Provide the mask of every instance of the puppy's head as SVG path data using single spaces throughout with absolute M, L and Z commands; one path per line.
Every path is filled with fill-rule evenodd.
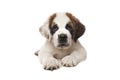
M 82 36 L 85 31 L 85 26 L 74 16 L 70 13 L 56 13 L 52 15 L 51 15 L 44 25 L 39 28 L 41 29 L 39 29 L 42 34 L 43 35 L 52 43 L 53 43 L 54 46 L 59 49 L 68 49 L 71 45 L 73 41 L 76 42 L 80 36 Z

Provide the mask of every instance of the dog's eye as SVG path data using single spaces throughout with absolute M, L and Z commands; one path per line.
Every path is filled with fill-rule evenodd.
M 67 24 L 65 28 L 70 31 L 72 31 L 72 28 L 70 24 Z
M 51 29 L 51 33 L 54 34 L 58 29 L 58 28 L 57 24 L 56 24 L 52 26 Z
M 54 32 L 58 30 L 58 26 L 57 25 L 53 25 L 51 29 L 53 30 L 51 31 L 55 31 Z

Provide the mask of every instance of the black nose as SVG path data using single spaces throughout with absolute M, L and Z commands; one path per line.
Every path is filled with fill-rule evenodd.
M 67 35 L 65 34 L 60 34 L 59 36 L 58 34 L 58 39 L 59 43 L 62 43 L 63 44 L 67 42 Z

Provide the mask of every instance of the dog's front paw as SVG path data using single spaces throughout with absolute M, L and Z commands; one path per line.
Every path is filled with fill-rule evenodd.
M 77 65 L 78 63 L 77 59 L 74 59 L 76 58 L 71 56 L 67 56 L 63 58 L 61 62 L 62 65 L 66 67 L 72 67 Z
M 52 70 L 51 71 L 59 68 L 60 66 L 60 64 L 58 60 L 54 58 L 49 58 L 51 59 L 48 59 L 44 62 L 43 67 L 44 65 L 44 69 L 48 70 Z

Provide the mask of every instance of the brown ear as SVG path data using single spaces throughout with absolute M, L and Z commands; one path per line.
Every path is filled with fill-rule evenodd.
M 82 36 L 84 34 L 85 30 L 85 26 L 74 16 L 70 13 L 66 13 L 66 14 L 70 19 L 73 25 L 73 29 L 74 31 L 72 37 L 74 40 L 76 42 L 78 38 Z

